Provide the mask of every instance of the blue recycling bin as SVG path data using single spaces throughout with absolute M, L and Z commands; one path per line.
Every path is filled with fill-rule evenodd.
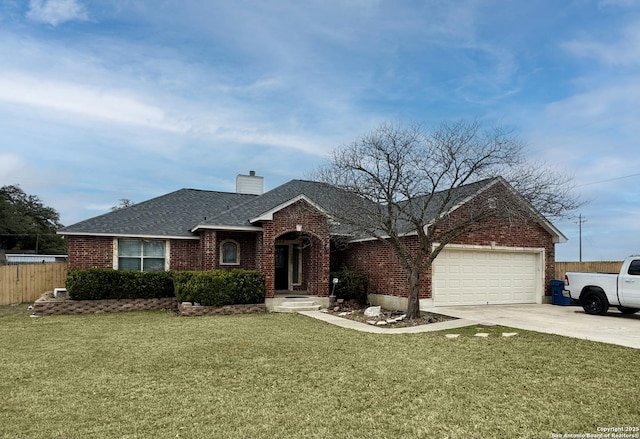
M 552 303 L 554 305 L 567 306 L 571 304 L 571 299 L 563 296 L 564 281 L 560 280 L 551 280 L 550 285 L 551 283 Z

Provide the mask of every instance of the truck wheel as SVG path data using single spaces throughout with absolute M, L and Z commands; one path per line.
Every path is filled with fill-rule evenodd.
M 606 315 L 609 305 L 605 295 L 599 291 L 589 291 L 582 297 L 582 305 L 585 312 L 592 315 Z
M 618 310 L 623 314 L 633 314 L 639 311 L 640 311 L 640 309 L 635 308 L 631 308 L 620 306 L 619 305 Z

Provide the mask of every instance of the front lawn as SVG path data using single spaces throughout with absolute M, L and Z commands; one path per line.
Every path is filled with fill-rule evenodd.
M 277 314 L 183 318 L 164 311 L 30 318 L 26 307 L 0 307 L 0 434 L 2 438 L 448 438 L 550 437 L 554 434 L 598 434 L 597 427 L 640 426 L 640 351 L 598 343 L 502 328 L 488 328 L 489 338 L 474 337 L 475 327 L 446 332 L 463 334 L 457 339 L 447 339 L 442 332 L 404 335 L 373 335 L 343 329 L 299 315 Z M 502 331 L 519 332 L 517 337 L 501 338 Z

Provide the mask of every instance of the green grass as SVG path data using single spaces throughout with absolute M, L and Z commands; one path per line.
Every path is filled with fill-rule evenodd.
M 516 330 L 518 337 L 499 337 L 506 328 L 481 328 L 492 335 L 485 339 L 474 337 L 475 327 L 450 331 L 462 334 L 458 339 L 446 339 L 443 333 L 396 335 L 373 335 L 342 329 L 298 315 L 278 314 L 184 318 L 165 312 L 145 312 L 30 318 L 24 307 L 0 307 L 0 438 L 463 438 L 551 437 L 551 433 L 597 433 L 597 427 L 640 425 L 640 352 L 629 348 Z

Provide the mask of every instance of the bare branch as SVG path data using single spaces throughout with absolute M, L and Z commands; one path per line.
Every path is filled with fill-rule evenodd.
M 355 234 L 376 238 L 393 248 L 408 276 L 409 282 L 409 315 L 415 315 L 418 301 L 417 288 L 420 275 L 426 270 L 444 247 L 461 235 L 498 215 L 509 221 L 519 216 L 560 216 L 581 205 L 572 195 L 571 178 L 539 163 L 527 163 L 523 157 L 524 144 L 511 130 L 498 126 L 485 128 L 477 121 L 457 121 L 444 123 L 430 130 L 414 125 L 406 127 L 386 124 L 359 138 L 352 143 L 336 149 L 328 162 L 314 175 L 314 179 L 330 183 L 346 190 L 355 195 L 335 214 L 340 222 L 350 225 Z M 509 184 L 501 186 L 512 196 L 505 202 L 505 197 L 491 191 L 479 195 L 476 191 L 497 177 L 502 177 Z M 448 213 L 473 194 L 475 199 L 468 207 L 465 203 L 465 214 L 452 221 Z M 419 241 L 419 249 L 407 247 L 406 234 L 416 235 Z M 433 250 L 434 242 L 439 245 Z

